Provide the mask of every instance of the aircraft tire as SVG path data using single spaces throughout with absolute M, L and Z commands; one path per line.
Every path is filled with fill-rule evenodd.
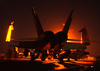
M 42 61 L 45 61 L 45 58 L 41 58 Z
M 75 61 L 77 61 L 77 58 L 75 58 Z
M 61 61 L 59 62 L 63 62 L 63 58 L 61 57 L 57 58 Z

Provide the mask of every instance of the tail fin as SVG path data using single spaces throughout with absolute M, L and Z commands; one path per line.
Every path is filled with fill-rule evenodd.
M 68 18 L 62 31 L 63 32 L 68 33 L 69 28 L 72 20 L 72 17 L 71 17 L 73 13 L 74 9 L 73 9 L 70 14 Z
M 82 33 L 82 37 L 81 37 L 83 41 L 82 40 L 82 44 L 89 45 L 90 45 L 90 43 L 87 31 L 86 27 L 85 27 L 78 32 L 81 32 Z
M 38 17 L 36 13 L 35 14 L 34 6 L 32 9 L 34 21 L 35 21 L 36 30 L 37 30 L 38 37 L 40 37 L 43 32 L 44 32 L 40 22 Z

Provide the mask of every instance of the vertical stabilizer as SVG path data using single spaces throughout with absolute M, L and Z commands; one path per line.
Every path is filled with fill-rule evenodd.
M 82 38 L 81 36 L 82 40 L 82 44 L 89 45 L 90 45 L 90 43 L 87 31 L 86 27 L 85 27 L 78 32 L 81 32 L 82 34 Z
M 73 13 L 74 9 L 73 9 L 70 14 L 68 18 L 62 31 L 63 32 L 68 33 L 69 28 L 72 20 L 72 17 L 71 17 Z
M 34 6 L 32 9 L 34 21 L 35 23 L 36 29 L 38 36 L 39 38 L 43 32 L 44 32 L 40 22 L 38 17 L 36 13 L 35 14 Z

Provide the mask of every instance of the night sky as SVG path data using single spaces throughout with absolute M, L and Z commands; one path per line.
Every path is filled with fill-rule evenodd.
M 62 26 L 66 21 L 72 9 L 74 8 L 73 17 L 73 19 L 69 30 L 68 37 L 72 39 L 81 39 L 81 33 L 76 33 L 84 27 L 88 28 L 87 29 L 90 41 L 100 41 L 100 0 L 0 0 L 0 34 L 0 53 L 3 49 L 7 50 L 8 48 L 7 43 L 5 43 L 5 40 L 7 32 L 8 27 L 10 23 L 10 22 L 14 21 L 14 31 L 12 33 L 12 38 L 36 38 L 37 36 L 36 28 L 35 27 L 34 20 L 32 14 L 32 6 L 34 6 L 37 14 L 40 20 L 42 26 L 45 32 L 46 31 L 50 30 L 53 31 L 55 33 L 62 30 Z M 100 42 L 96 43 L 97 42 L 91 42 L 89 46 L 87 46 L 87 50 L 86 51 L 90 52 L 90 55 L 95 56 L 99 56 L 100 54 Z

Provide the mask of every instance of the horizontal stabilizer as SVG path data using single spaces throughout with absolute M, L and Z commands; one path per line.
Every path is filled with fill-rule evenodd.
M 18 39 L 11 39 L 11 41 L 37 41 L 38 39 L 42 39 L 40 38 L 20 38 Z
M 87 49 L 85 45 L 84 44 L 76 43 L 67 43 L 61 48 L 64 50 L 77 49 Z
M 25 48 L 36 49 L 37 48 L 39 44 L 38 43 L 37 45 L 38 41 L 12 41 L 10 42 L 9 43 L 9 47 L 14 47 Z

